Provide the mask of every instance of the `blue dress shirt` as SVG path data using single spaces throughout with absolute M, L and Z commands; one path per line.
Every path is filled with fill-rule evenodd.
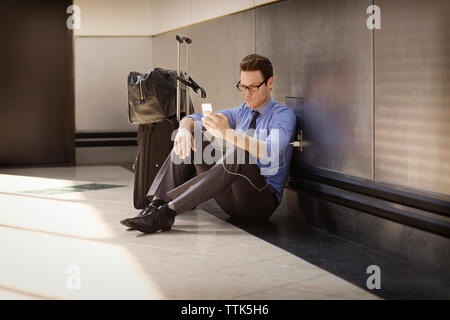
M 296 126 L 296 118 L 292 110 L 285 106 L 278 104 L 271 98 L 269 102 L 264 105 L 257 110 L 260 114 L 256 120 L 256 128 L 253 137 L 259 140 L 265 141 L 267 145 L 266 156 L 256 162 L 267 183 L 274 189 L 279 202 L 281 202 L 284 187 L 288 178 L 291 159 L 292 158 L 293 146 L 289 143 L 294 141 Z M 251 133 L 247 133 L 252 117 L 252 109 L 248 107 L 246 103 L 236 108 L 218 111 L 213 113 L 222 113 L 227 117 L 230 128 L 234 129 L 238 132 L 251 135 Z M 203 128 L 201 120 L 204 114 L 193 114 L 189 115 L 195 122 L 195 131 Z

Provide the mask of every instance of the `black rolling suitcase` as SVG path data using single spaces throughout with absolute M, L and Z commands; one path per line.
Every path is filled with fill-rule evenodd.
M 133 202 L 136 209 L 143 209 L 152 200 L 147 198 L 148 191 L 157 173 L 173 147 L 172 134 L 178 127 L 181 117 L 193 112 L 193 106 L 189 96 L 189 86 L 197 93 L 200 89 L 202 98 L 206 97 L 206 91 L 197 85 L 193 79 L 189 77 L 188 73 L 180 73 L 179 60 L 180 44 L 184 42 L 189 46 L 192 41 L 188 37 L 176 35 L 178 52 L 177 71 L 156 68 L 146 75 L 136 72 L 130 72 L 128 76 L 129 119 L 131 123 L 138 124 L 138 154 L 134 166 L 135 172 L 133 192 Z M 184 112 L 180 112 L 183 105 Z
M 172 133 L 178 126 L 178 121 L 174 118 L 170 118 L 158 123 L 139 125 L 138 130 L 138 153 L 135 165 L 135 173 L 133 193 L 134 208 L 139 209 L 143 208 L 150 202 L 146 195 L 158 171 L 173 147 L 173 143 L 170 138 Z

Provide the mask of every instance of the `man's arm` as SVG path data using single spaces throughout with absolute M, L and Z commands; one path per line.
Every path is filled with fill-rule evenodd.
M 192 133 L 194 130 L 194 126 L 195 120 L 189 117 L 184 117 L 180 122 L 178 130 L 174 140 L 174 152 L 182 159 L 183 159 L 190 155 L 191 149 L 196 151 L 194 140 Z
M 251 155 L 259 160 L 263 159 L 266 155 L 267 143 L 264 141 L 259 140 L 244 134 L 238 132 L 232 129 L 228 129 L 226 133 L 225 140 L 242 149 L 248 151 Z
M 266 149 L 267 145 L 265 141 L 262 141 L 249 136 L 238 132 L 235 130 L 230 128 L 227 117 L 224 114 L 220 113 L 216 115 L 212 114 L 206 114 L 202 119 L 203 124 L 208 131 L 214 136 L 222 138 L 236 146 L 249 152 L 253 156 L 259 160 L 265 157 L 266 153 Z

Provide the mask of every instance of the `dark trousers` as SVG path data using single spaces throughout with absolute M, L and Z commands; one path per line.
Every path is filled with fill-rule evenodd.
M 147 197 L 157 197 L 171 203 L 178 214 L 182 213 L 195 207 L 205 201 L 214 198 L 220 207 L 232 217 L 243 219 L 268 219 L 279 204 L 274 190 L 267 184 L 256 163 L 249 163 L 249 152 L 245 151 L 245 163 L 238 163 L 238 147 L 225 152 L 215 163 L 208 164 L 203 161 L 198 164 L 192 164 L 191 158 L 198 159 L 203 157 L 196 157 L 192 151 L 187 163 L 180 163 L 179 158 L 172 150 L 154 180 L 148 192 Z M 197 152 L 203 152 L 209 143 L 204 141 L 197 144 Z M 215 152 L 223 152 L 215 148 Z

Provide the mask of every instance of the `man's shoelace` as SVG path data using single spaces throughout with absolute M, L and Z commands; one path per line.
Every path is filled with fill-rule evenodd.
M 151 213 L 151 211 L 156 211 L 157 209 L 156 207 L 151 205 L 147 205 L 138 215 L 140 217 L 145 215 L 149 213 Z

